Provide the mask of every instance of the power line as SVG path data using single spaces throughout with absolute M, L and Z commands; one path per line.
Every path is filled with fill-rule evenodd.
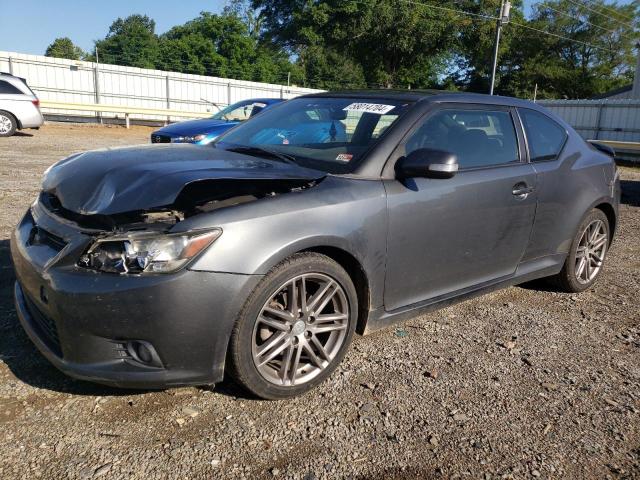
M 515 22 L 510 22 L 510 25 L 515 25 L 527 29 L 541 33 L 558 38 L 566 40 L 572 42 L 577 43 L 597 49 L 609 52 L 615 52 L 614 50 L 607 48 L 599 46 L 593 44 L 557 34 L 543 30 L 523 24 Z
M 398 0 L 405 3 L 416 5 L 433 10 L 472 17 L 473 20 L 484 21 L 494 21 L 499 19 L 496 16 L 483 14 L 462 10 L 419 2 L 415 0 Z M 513 21 L 509 24 L 571 42 L 581 44 L 596 49 L 609 52 L 614 52 L 614 50 L 589 43 Z M 240 74 L 239 76 L 245 77 L 254 73 L 251 68 L 247 70 L 240 68 L 224 68 L 224 67 L 213 69 L 203 65 L 205 68 L 205 75 L 217 74 L 227 75 Z M 309 79 L 302 80 L 310 88 L 314 88 L 310 81 L 324 81 L 346 86 L 362 85 L 360 82 L 342 81 L 329 77 L 313 76 Z M 567 0 L 571 3 L 579 7 L 588 9 L 604 17 L 622 24 L 633 27 L 630 25 L 598 12 L 585 5 L 578 3 L 573 0 Z M 179 58 L 174 58 L 173 61 L 189 67 L 192 63 L 189 59 Z M 604 30 L 610 33 L 616 32 L 607 30 L 600 26 L 584 20 L 585 23 Z M 278 73 L 271 78 L 284 80 L 285 73 Z M 366 83 L 367 87 L 381 87 L 383 84 L 371 83 Z M 563 15 L 570 16 L 568 13 L 558 11 L 552 7 L 544 6 Z M 110 56 L 117 62 L 115 54 Z M 128 62 L 130 58 L 124 59 Z
M 628 18 L 623 14 L 603 4 L 604 5 L 597 5 L 597 8 L 601 9 L 605 11 L 608 11 L 624 19 L 625 20 L 631 20 Z
M 579 2 L 575 0 L 566 0 L 570 3 L 581 8 L 584 8 L 596 14 L 630 28 L 632 29 L 636 28 L 632 24 L 625 22 L 608 15 L 606 15 L 585 4 L 586 3 Z M 627 20 L 629 19 L 624 18 Z
M 434 10 L 472 17 L 486 21 L 497 20 L 498 17 L 435 5 L 426 4 L 412 0 L 398 0 L 407 3 L 417 5 Z M 205 74 L 215 74 L 228 75 L 239 74 L 239 76 L 246 76 L 247 73 L 253 73 L 250 69 L 249 71 L 239 68 L 233 69 L 225 68 L 215 69 L 209 68 L 203 64 L 205 68 Z M 334 78 L 313 76 L 313 79 L 350 86 L 355 85 L 362 85 L 358 82 L 344 81 L 339 81 Z M 110 53 L 108 61 L 124 63 L 130 63 L 131 59 L 126 56 L 117 56 Z M 192 66 L 191 60 L 182 58 L 174 58 L 172 61 L 167 63 L 177 62 L 186 67 Z M 368 87 L 374 86 L 378 88 L 384 85 L 376 83 L 366 83 Z M 284 79 L 284 73 L 281 76 L 272 78 L 280 78 Z M 363 3 L 367 0 L 359 0 Z M 197 75 L 203 75 L 200 73 L 194 73 Z M 304 82 L 306 85 L 307 81 L 305 78 Z M 313 89 L 313 86 L 308 87 Z
M 439 6 L 428 4 L 426 4 L 411 0 L 399 0 L 406 3 L 418 5 L 428 8 L 438 10 L 445 11 L 456 14 L 470 16 L 480 18 L 487 20 L 497 20 L 498 17 L 461 10 Z
M 579 20 L 582 24 L 589 25 L 602 31 L 611 34 L 619 34 L 620 37 L 626 38 L 630 40 L 634 40 L 631 36 L 624 34 L 619 31 L 619 27 L 615 29 L 610 30 L 600 25 L 595 24 L 586 20 Z M 543 2 L 535 4 L 533 6 L 545 8 L 550 10 L 560 15 L 573 20 L 577 20 L 575 16 L 563 11 L 558 10 Z
M 595 45 L 551 32 L 526 25 L 518 22 L 510 21 L 508 25 L 514 25 L 540 33 L 562 39 L 572 42 L 577 43 L 597 49 L 610 52 L 614 51 L 614 50 Z M 477 14 L 470 12 L 442 7 L 437 7 L 437 8 L 455 12 L 466 15 L 481 17 L 485 20 L 498 20 L 498 17 L 494 17 L 494 16 Z M 405 2 L 428 7 L 433 7 L 430 5 L 421 3 L 414 0 L 399 0 Z M 569 1 L 573 3 L 573 0 L 567 0 Z

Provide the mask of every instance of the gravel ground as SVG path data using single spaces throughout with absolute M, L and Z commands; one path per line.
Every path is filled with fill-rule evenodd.
M 511 288 L 433 313 L 364 337 L 357 337 L 342 367 L 325 384 L 299 399 L 271 403 L 252 399 L 228 381 L 212 390 L 186 388 L 155 392 L 119 390 L 71 380 L 50 366 L 31 344 L 18 324 L 11 297 L 13 275 L 7 243 L 11 230 L 36 194 L 43 170 L 61 157 L 82 149 L 145 142 L 151 129 L 48 125 L 38 132 L 0 140 L 0 455 L 0 478 L 360 478 L 640 478 L 640 195 L 640 170 L 622 169 L 624 195 L 619 232 L 599 282 L 593 289 L 577 296 L 557 293 L 540 284 Z

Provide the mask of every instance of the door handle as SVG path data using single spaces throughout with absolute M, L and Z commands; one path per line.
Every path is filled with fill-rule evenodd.
M 525 182 L 521 182 L 514 185 L 512 192 L 513 195 L 519 198 L 526 198 L 526 196 L 534 191 L 534 187 L 530 186 L 528 186 Z

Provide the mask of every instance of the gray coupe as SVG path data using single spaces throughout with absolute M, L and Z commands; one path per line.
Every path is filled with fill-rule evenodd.
M 23 327 L 41 352 L 58 368 L 74 377 L 118 386 L 151 388 L 220 382 L 226 372 L 259 398 L 278 399 L 302 394 L 326 379 L 342 360 L 356 331 L 362 333 L 492 290 L 544 277 L 566 292 L 579 292 L 591 287 L 599 275 L 616 227 L 620 188 L 612 151 L 603 145 L 586 143 L 568 124 L 536 104 L 511 98 L 436 92 L 361 91 L 304 96 L 279 104 L 224 134 L 213 145 L 151 145 L 74 154 L 46 171 L 41 193 L 17 227 L 10 243 L 16 273 L 15 304 Z

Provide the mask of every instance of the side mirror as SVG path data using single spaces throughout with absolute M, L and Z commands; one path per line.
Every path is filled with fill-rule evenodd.
M 449 152 L 424 148 L 415 150 L 405 157 L 400 160 L 396 166 L 396 171 L 399 178 L 413 178 L 417 177 L 438 178 L 444 179 L 453 177 L 458 171 L 457 155 Z
M 338 121 L 345 120 L 347 117 L 347 111 L 345 111 L 341 109 L 331 109 L 330 112 L 330 116 L 331 120 Z
M 254 106 L 251 112 L 251 114 L 250 116 L 252 117 L 258 114 L 264 110 L 264 107 L 256 106 Z

